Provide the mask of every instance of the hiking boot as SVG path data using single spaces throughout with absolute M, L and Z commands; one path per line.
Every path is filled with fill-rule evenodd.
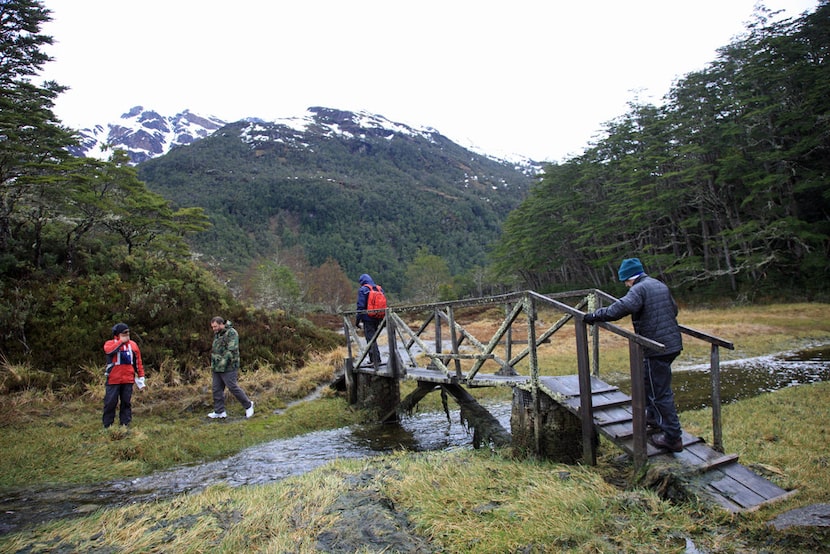
M 253 416 L 254 412 L 254 404 L 252 401 L 250 407 L 246 409 L 245 413 L 245 417 L 247 418 L 251 418 Z
M 661 429 L 656 419 L 650 418 L 646 418 L 646 429 L 647 433 L 652 433 L 660 431 Z
M 681 437 L 673 441 L 669 440 L 663 432 L 650 437 L 650 441 L 654 446 L 674 452 L 681 452 L 683 449 L 683 443 Z
M 224 411 L 218 413 L 214 411 L 210 413 L 206 416 L 212 419 L 222 419 L 227 418 L 227 413 Z

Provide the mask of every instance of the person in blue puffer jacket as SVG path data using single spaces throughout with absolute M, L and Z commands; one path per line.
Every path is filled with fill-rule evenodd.
M 615 321 L 631 314 L 635 333 L 665 345 L 666 349 L 662 352 L 644 348 L 644 376 L 647 401 L 646 420 L 649 426 L 660 428 L 661 432 L 651 436 L 650 440 L 655 446 L 674 452 L 679 452 L 683 450 L 682 433 L 671 386 L 671 365 L 682 350 L 682 339 L 677 319 L 678 307 L 668 287 L 662 282 L 647 275 L 639 258 L 623 259 L 617 275 L 629 289 L 626 295 L 609 306 L 583 316 L 585 324 L 592 324 L 598 321 Z

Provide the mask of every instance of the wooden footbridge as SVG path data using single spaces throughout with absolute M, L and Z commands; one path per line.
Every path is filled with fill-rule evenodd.
M 670 462 L 697 493 L 702 493 L 727 510 L 738 513 L 792 495 L 738 463 L 738 456 L 724 454 L 721 430 L 719 348 L 734 349 L 733 343 L 681 325 L 684 335 L 709 343 L 712 393 L 712 445 L 683 431 L 683 452 L 670 453 L 649 444 L 645 416 L 645 389 L 643 375 L 643 347 L 662 351 L 664 346 L 607 321 L 588 327 L 582 320 L 585 311 L 592 311 L 617 299 L 602 291 L 594 289 L 547 295 L 526 291 L 482 298 L 432 304 L 389 307 L 376 335 L 367 341 L 360 337 L 353 323 L 357 312 L 342 312 L 348 349 L 343 378 L 351 403 L 372 403 L 386 422 L 409 410 L 431 391 L 441 390 L 452 395 L 487 432 L 473 437 L 499 445 L 516 444 L 517 434 L 526 438 L 524 445 L 542 457 L 559 449 L 550 442 L 570 442 L 566 447 L 576 447 L 583 464 L 596 465 L 599 434 L 631 456 L 638 471 L 653 461 Z M 599 328 L 628 340 L 631 383 L 631 396 L 599 378 Z M 557 332 L 572 324 L 575 337 L 577 375 L 545 376 L 540 372 L 537 351 L 543 344 L 551 343 Z M 512 437 L 465 389 L 506 385 L 514 390 Z M 473 335 L 471 324 L 459 324 L 458 314 L 500 310 L 506 315 L 496 332 L 485 341 Z M 385 363 L 376 367 L 369 363 L 369 348 L 380 344 L 387 353 Z M 418 387 L 402 401 L 397 384 L 402 380 L 416 381 Z M 544 330 L 539 313 L 556 318 Z M 561 415 L 551 418 L 551 407 Z M 571 423 L 562 424 L 562 412 Z M 552 441 L 551 427 L 559 437 Z M 485 365 L 493 373 L 484 373 Z

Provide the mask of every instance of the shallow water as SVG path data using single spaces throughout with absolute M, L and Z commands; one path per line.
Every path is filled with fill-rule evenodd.
M 830 380 L 830 346 L 825 345 L 793 353 L 788 353 L 777 356 L 766 356 L 725 362 L 721 362 L 721 399 L 724 404 L 793 386 Z M 677 405 L 680 411 L 711 407 L 711 373 L 708 365 L 685 370 L 673 372 L 673 388 Z
M 80 487 L 55 487 L 3 492 L 0 496 L 0 534 L 15 531 L 23 525 L 82 514 L 100 507 L 165 498 L 182 493 L 198 491 L 216 483 L 225 483 L 233 487 L 268 483 L 307 472 L 334 459 L 343 458 L 365 458 L 399 450 L 429 451 L 471 447 L 472 436 L 459 420 L 458 409 L 450 411 L 450 417 L 441 412 L 416 413 L 392 425 L 368 424 L 317 432 L 255 446 L 227 459 L 169 470 L 134 479 Z M 721 363 L 722 401 L 726 403 L 795 385 L 830 380 L 830 345 L 780 356 L 769 356 Z M 680 411 L 710 406 L 710 374 L 707 366 L 675 371 L 673 386 Z M 509 429 L 511 405 L 505 402 L 486 406 L 505 428 Z
M 2 492 L 0 496 L 0 534 L 12 532 L 27 524 L 82 515 L 101 507 L 163 499 L 177 494 L 198 491 L 215 484 L 224 483 L 232 487 L 270 483 L 307 472 L 332 460 L 347 458 L 366 458 L 398 450 L 429 451 L 471 447 L 472 437 L 459 422 L 458 409 L 450 412 L 450 423 L 444 413 L 433 412 L 417 413 L 398 424 L 380 424 L 358 425 L 331 430 L 315 432 L 288 439 L 274 441 L 249 448 L 230 458 L 207 463 L 176 468 L 133 479 L 80 487 L 55 487 Z M 507 402 L 492 406 L 491 411 L 508 430 L 511 407 Z

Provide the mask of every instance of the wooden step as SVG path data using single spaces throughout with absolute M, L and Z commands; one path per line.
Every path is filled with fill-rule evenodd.
M 596 411 L 602 409 L 630 405 L 632 399 L 623 393 L 618 391 L 608 393 L 592 394 L 592 408 Z M 580 397 L 572 397 L 567 400 L 567 406 L 571 411 L 576 412 L 580 406 Z
M 696 466 L 696 473 L 704 473 L 735 462 L 740 458 L 737 454 L 730 454 L 721 456 L 702 465 Z

